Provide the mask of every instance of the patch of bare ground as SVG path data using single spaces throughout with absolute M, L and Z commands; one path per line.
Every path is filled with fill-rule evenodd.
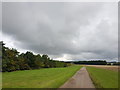
M 120 66 L 116 66 L 108 65 L 85 65 L 88 66 L 94 67 L 101 68 L 114 71 L 119 71 L 120 73 Z

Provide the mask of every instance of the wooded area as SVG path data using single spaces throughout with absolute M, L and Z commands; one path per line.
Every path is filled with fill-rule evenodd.
M 94 61 L 90 60 L 92 61 L 82 61 L 74 62 L 72 63 L 79 64 L 84 64 L 88 65 L 86 64 L 91 65 L 106 65 L 107 63 L 108 62 L 101 60 L 97 60 L 99 61 L 93 60 Z
M 5 45 L 1 40 L 0 45 L 1 46 L 2 46 L 0 49 L 1 49 L 0 56 L 2 59 L 2 70 L 0 71 L 5 72 L 7 71 L 8 72 L 19 70 L 26 70 L 35 69 L 46 68 L 65 67 L 70 66 L 71 64 L 60 61 L 56 61 L 49 58 L 48 55 L 41 55 L 39 54 L 35 55 L 31 52 L 27 51 L 26 53 L 20 53 L 15 49 L 11 48 L 13 49 L 11 49 L 7 47 L 5 47 Z
M 105 60 L 93 60 L 89 61 L 77 61 L 71 62 L 75 64 L 79 64 L 92 65 L 120 65 L 120 62 L 108 62 Z

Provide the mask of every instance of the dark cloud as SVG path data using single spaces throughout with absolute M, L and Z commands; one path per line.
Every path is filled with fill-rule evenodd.
M 42 3 L 44 2 L 36 3 L 30 3 L 26 2 L 22 3 L 17 3 L 13 2 L 13 3 L 4 2 L 2 6 L 3 22 L 3 33 L 13 37 L 14 38 L 14 42 L 20 42 L 15 45 L 16 46 L 23 49 L 30 50 L 31 50 L 36 53 L 47 54 L 51 55 L 52 58 L 59 58 L 63 57 L 67 59 L 74 59 L 74 60 L 99 58 L 112 59 L 117 58 L 118 41 L 117 36 L 118 38 L 117 23 L 117 3 L 92 3 L 94 2 L 86 3 L 76 3 L 72 2 L 70 3 L 66 2 L 66 3 L 61 2 L 57 3 L 53 2 Z

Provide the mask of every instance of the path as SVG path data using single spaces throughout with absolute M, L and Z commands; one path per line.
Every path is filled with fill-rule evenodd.
M 85 67 L 82 68 L 78 71 L 77 72 L 73 77 L 68 80 L 65 84 L 60 87 L 61 88 L 95 88 L 95 87 L 92 82 L 87 71 Z

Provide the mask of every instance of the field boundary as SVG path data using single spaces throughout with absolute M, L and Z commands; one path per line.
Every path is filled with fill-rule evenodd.
M 93 78 L 91 73 L 89 72 L 87 68 L 86 68 L 91 79 L 96 89 L 97 88 L 103 88 L 97 80 L 98 79 Z
M 111 87 L 115 88 L 119 88 L 118 85 L 119 87 L 118 82 L 118 77 L 117 73 L 119 73 L 114 71 L 108 70 L 101 68 L 87 66 L 86 65 L 87 69 L 87 70 L 92 81 L 93 81 L 93 85 L 94 84 L 96 88 L 113 88 Z

